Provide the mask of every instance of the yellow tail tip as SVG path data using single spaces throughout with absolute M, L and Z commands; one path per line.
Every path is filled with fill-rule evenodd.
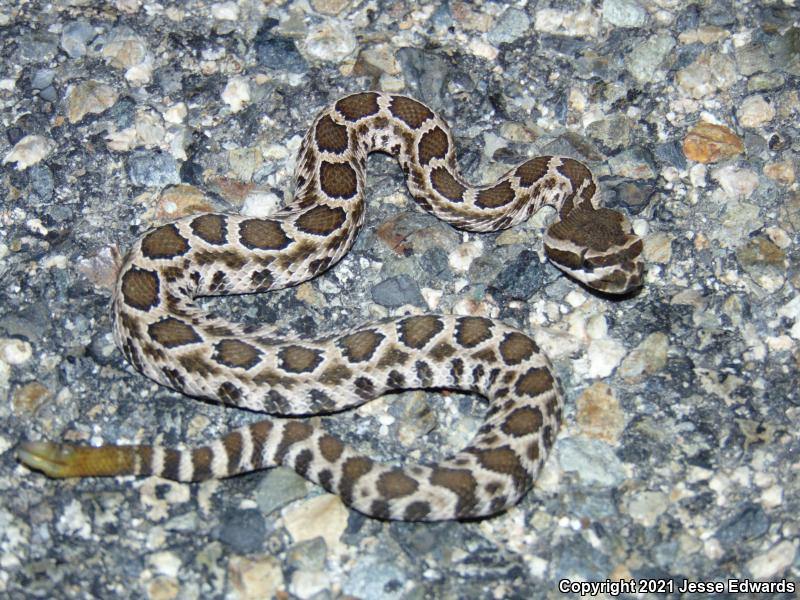
M 33 442 L 27 441 L 21 443 L 17 449 L 17 456 L 21 463 L 32 469 L 37 470 L 52 478 L 126 475 L 135 473 L 135 447 L 107 445 L 98 447 L 65 443 L 56 443 L 44 441 Z
M 70 457 L 74 455 L 71 446 L 43 441 L 32 442 L 27 441 L 21 443 L 17 449 L 17 457 L 21 463 L 32 469 L 40 471 L 52 478 L 69 477 Z

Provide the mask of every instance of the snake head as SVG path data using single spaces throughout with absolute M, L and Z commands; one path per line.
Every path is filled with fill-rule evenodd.
M 574 278 L 593 289 L 610 294 L 625 294 L 642 286 L 644 272 L 644 264 L 641 254 L 643 247 L 642 241 L 632 230 L 630 221 L 621 213 L 607 208 L 594 209 L 590 207 L 582 206 L 571 211 L 549 227 L 544 238 L 545 253 L 556 266 Z

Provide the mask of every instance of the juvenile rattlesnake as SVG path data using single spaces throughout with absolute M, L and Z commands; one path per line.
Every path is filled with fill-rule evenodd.
M 545 254 L 560 268 L 588 286 L 607 293 L 621 294 L 642 285 L 641 243 L 622 214 L 599 206 L 598 184 L 584 164 L 570 158 L 534 157 L 488 186 L 470 186 L 459 177 L 452 135 L 444 121 L 425 105 L 405 96 L 366 92 L 342 98 L 317 116 L 302 145 L 296 171 L 296 197 L 268 219 L 213 213 L 190 216 L 152 230 L 138 240 L 122 261 L 114 294 L 114 337 L 127 359 L 151 379 L 187 394 L 219 400 L 230 405 L 285 416 L 333 412 L 360 404 L 391 390 L 414 388 L 452 388 L 481 393 L 491 402 L 485 419 L 471 445 L 439 464 L 395 466 L 376 462 L 301 418 L 272 418 L 238 429 L 202 447 L 189 450 L 144 446 L 85 446 L 28 441 L 19 447 L 21 461 L 54 477 L 150 474 L 183 481 L 222 477 L 282 463 L 323 486 L 363 513 L 389 519 L 432 520 L 485 516 L 505 509 L 528 491 L 553 443 L 561 418 L 562 396 L 549 363 L 530 337 L 504 324 L 483 317 L 427 315 L 395 318 L 320 340 L 273 339 L 266 330 L 256 331 L 204 313 L 192 301 L 199 296 L 249 293 L 296 285 L 330 268 L 349 250 L 364 220 L 366 155 L 375 150 L 397 156 L 417 204 L 455 227 L 471 231 L 492 231 L 515 226 L 545 205 L 554 206 L 559 219 L 546 230 Z

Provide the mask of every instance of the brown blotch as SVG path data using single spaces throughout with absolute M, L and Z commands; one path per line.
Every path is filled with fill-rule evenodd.
M 371 505 L 368 512 L 374 517 L 378 519 L 389 519 L 390 515 L 390 510 L 388 502 L 381 500 L 374 500 Z
M 503 432 L 514 437 L 520 437 L 537 432 L 543 423 L 543 417 L 541 412 L 538 408 L 532 407 L 522 407 L 515 410 L 507 416 L 501 427 Z
M 397 323 L 398 336 L 401 342 L 410 348 L 421 349 L 444 329 L 444 325 L 440 318 L 430 315 L 423 315 L 407 318 L 402 320 Z
M 406 475 L 399 469 L 395 469 L 384 473 L 378 479 L 377 484 L 377 488 L 382 497 L 390 500 L 407 496 L 415 492 L 419 486 L 418 482 L 414 479 Z
M 404 364 L 409 359 L 409 354 L 395 347 L 387 349 L 382 356 L 377 365 L 380 368 L 387 368 L 398 365 Z
M 529 444 L 526 452 L 527 456 L 530 461 L 535 462 L 539 460 L 540 456 L 540 449 L 538 441 L 534 441 Z
M 320 187 L 324 193 L 334 198 L 347 199 L 353 198 L 357 192 L 357 179 L 355 170 L 348 163 L 334 163 L 323 161 L 320 165 L 319 169 Z
M 515 193 L 511 186 L 510 182 L 506 180 L 490 188 L 482 190 L 477 194 L 476 205 L 485 208 L 495 208 L 503 206 L 511 202 L 515 197 Z
M 353 363 L 361 362 L 371 358 L 385 337 L 382 333 L 369 329 L 356 332 L 345 336 L 336 341 L 336 345 L 347 359 L 349 361 Z
M 295 224 L 298 229 L 311 234 L 325 236 L 335 231 L 344 223 L 346 218 L 345 211 L 339 207 L 331 208 L 325 205 L 319 205 L 305 212 L 296 219 Z
M 334 108 L 349 121 L 356 121 L 364 117 L 372 115 L 379 111 L 378 98 L 378 94 L 371 92 L 366 92 L 345 97 L 336 102 Z
M 190 226 L 194 234 L 210 244 L 217 245 L 223 244 L 227 241 L 226 230 L 226 225 L 227 221 L 223 215 L 215 214 L 204 214 L 193 219 Z
M 319 472 L 317 476 L 319 484 L 325 489 L 332 492 L 336 490 L 333 489 L 333 474 L 331 470 L 328 469 L 324 469 Z
M 172 348 L 188 344 L 198 343 L 203 341 L 193 327 L 182 321 L 171 317 L 165 317 L 159 321 L 148 326 L 148 333 L 151 338 L 166 348 Z
M 545 252 L 549 259 L 565 267 L 572 269 L 580 269 L 583 265 L 583 260 L 581 255 L 570 251 L 558 249 L 545 244 Z
M 520 180 L 520 184 L 526 187 L 530 186 L 540 180 L 548 172 L 548 165 L 552 157 L 548 156 L 541 156 L 530 160 L 521 165 L 516 169 L 515 174 Z
M 555 223 L 548 228 L 547 234 L 557 239 L 567 240 L 580 247 L 592 248 L 593 250 L 602 252 L 607 250 L 612 246 L 624 246 L 628 239 L 623 228 L 624 216 L 616 211 L 604 208 L 595 210 L 590 208 L 582 207 L 572 211 L 565 217 Z
M 201 350 L 184 354 L 178 358 L 178 361 L 188 372 L 197 374 L 202 377 L 206 377 L 219 374 L 219 369 L 215 364 L 208 361 Z
M 489 470 L 500 473 L 510 475 L 514 481 L 515 486 L 519 489 L 526 487 L 530 483 L 530 478 L 524 468 L 516 453 L 508 447 L 501 447 L 490 449 L 472 449 L 468 451 L 475 455 L 482 466 Z
M 458 319 L 455 332 L 456 340 L 461 346 L 468 348 L 472 348 L 484 342 L 492 337 L 491 331 L 492 325 L 492 321 L 482 317 L 463 317 Z
M 291 446 L 310 437 L 313 432 L 313 428 L 310 424 L 300 421 L 288 421 L 283 428 L 281 440 L 276 450 L 275 459 L 276 462 L 282 462 L 289 450 Z
M 270 269 L 266 267 L 266 269 L 255 271 L 251 274 L 251 281 L 256 290 L 261 291 L 265 290 L 271 287 L 274 282 L 274 278 Z
M 307 475 L 308 469 L 313 459 L 313 455 L 311 451 L 307 449 L 304 449 L 297 454 L 293 468 L 299 474 L 304 477 Z
M 320 150 L 340 154 L 346 151 L 348 147 L 348 134 L 347 127 L 334 122 L 330 115 L 326 115 L 318 121 L 315 131 L 315 138 L 317 146 Z
M 518 332 L 511 332 L 506 334 L 499 346 L 499 350 L 502 357 L 506 364 L 513 366 L 518 364 L 532 357 L 539 349 L 532 339 L 525 335 Z
M 356 394 L 360 397 L 366 400 L 374 399 L 375 395 L 375 385 L 373 381 L 366 377 L 359 377 L 354 380 L 354 385 L 356 389 Z
M 425 362 L 419 359 L 415 364 L 416 375 L 420 385 L 423 387 L 428 387 L 432 384 L 433 378 L 433 372 L 430 366 Z
M 357 456 L 349 459 L 343 464 L 339 488 L 339 493 L 343 501 L 347 504 L 351 504 L 353 500 L 353 490 L 358 479 L 369 472 L 373 466 L 373 461 L 365 456 Z
M 250 426 L 249 429 L 251 434 L 252 446 L 251 462 L 254 468 L 259 468 L 266 464 L 264 453 L 264 447 L 268 437 L 272 429 L 273 425 L 270 420 L 263 420 Z
M 442 167 L 437 167 L 431 171 L 430 175 L 431 185 L 436 191 L 449 200 L 453 202 L 462 202 L 464 193 L 466 190 L 465 186 L 460 183 L 452 176 L 448 170 Z
M 285 233 L 280 225 L 277 221 L 264 219 L 251 219 L 240 222 L 239 226 L 239 234 L 241 243 L 245 246 L 251 249 L 270 250 L 279 250 L 288 246 L 291 240 Z
M 417 129 L 427 120 L 434 116 L 432 111 L 424 105 L 417 101 L 403 96 L 392 96 L 389 109 L 392 114 L 404 122 L 413 129 Z
M 228 284 L 227 275 L 222 271 L 218 271 L 213 275 L 209 289 L 209 290 L 213 292 L 217 292 L 221 290 L 225 290 Z
M 328 462 L 333 463 L 338 460 L 344 450 L 344 444 L 337 438 L 328 434 L 326 434 L 319 438 L 319 448 L 322 455 Z
M 473 359 L 488 363 L 494 363 L 497 359 L 495 352 L 490 348 L 486 348 L 482 350 L 471 354 Z
M 243 444 L 243 439 L 241 433 L 238 431 L 234 431 L 225 435 L 221 441 L 228 458 L 227 473 L 230 474 L 234 474 L 238 472 L 242 456 Z
M 435 361 L 440 362 L 451 356 L 456 353 L 456 349 L 450 344 L 446 342 L 440 342 L 429 351 L 430 355 Z
M 325 385 L 331 385 L 335 386 L 349 380 L 353 374 L 352 370 L 343 364 L 335 364 L 325 368 L 325 369 L 320 375 L 318 380 Z
M 213 457 L 213 451 L 208 447 L 203 447 L 193 450 L 191 454 L 192 470 L 192 481 L 202 481 L 212 477 L 211 465 Z
M 227 404 L 236 404 L 242 397 L 242 391 L 237 386 L 227 380 L 226 382 L 221 383 L 217 391 L 218 398 Z
M 396 370 L 391 370 L 387 376 L 386 384 L 387 388 L 392 389 L 401 389 L 405 387 L 405 376 L 401 373 Z
M 441 467 L 433 468 L 430 478 L 431 484 L 447 488 L 454 492 L 458 497 L 456 508 L 456 516 L 462 516 L 470 513 L 476 504 L 476 495 L 477 483 L 474 477 L 470 471 L 465 469 L 454 469 Z
M 583 164 L 576 160 L 568 158 L 566 158 L 562 160 L 562 164 L 557 167 L 557 171 L 570 180 L 575 191 L 586 180 L 592 180 L 592 175 L 589 169 Z
M 215 344 L 215 351 L 213 355 L 213 359 L 228 366 L 236 368 L 250 369 L 258 363 L 262 354 L 261 350 L 245 342 L 235 339 L 223 339 Z
M 220 263 L 233 270 L 237 270 L 244 266 L 248 260 L 245 256 L 234 250 L 199 250 L 194 255 L 195 261 L 198 265 L 202 266 Z
M 514 387 L 517 394 L 520 395 L 534 396 L 549 391 L 554 388 L 554 380 L 549 371 L 543 367 L 531 368 L 519 377 Z
M 144 256 L 151 259 L 158 259 L 173 258 L 185 254 L 189 249 L 188 241 L 180 235 L 175 224 L 170 224 L 158 228 L 145 235 L 142 239 L 141 244 L 141 249 Z
M 126 304 L 139 310 L 148 311 L 159 303 L 159 279 L 156 273 L 148 270 L 132 267 L 126 271 L 122 277 L 121 293 Z
M 166 479 L 176 481 L 180 481 L 180 462 L 181 452 L 175 449 L 169 448 L 164 450 L 164 458 L 163 467 L 160 476 Z
M 281 368 L 289 372 L 296 373 L 313 372 L 323 360 L 322 352 L 317 349 L 313 349 L 297 345 L 290 345 L 284 347 L 278 352 Z
M 418 156 L 419 162 L 423 165 L 427 165 L 433 158 L 445 158 L 449 148 L 449 143 L 446 133 L 438 126 L 422 135 L 418 145 Z
M 416 521 L 424 519 L 431 512 L 431 508 L 429 503 L 422 501 L 415 501 L 408 505 L 405 510 L 403 518 L 409 521 Z

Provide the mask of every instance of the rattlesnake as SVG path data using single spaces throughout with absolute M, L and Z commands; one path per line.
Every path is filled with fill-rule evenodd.
M 490 402 L 485 421 L 468 447 L 440 463 L 394 465 L 376 462 L 303 418 L 272 418 L 242 427 L 202 447 L 188 450 L 146 446 L 86 446 L 40 442 L 24 442 L 18 451 L 22 462 L 53 477 L 149 474 L 186 482 L 220 477 L 283 464 L 341 497 L 344 502 L 367 515 L 388 519 L 433 520 L 487 516 L 511 506 L 528 491 L 553 443 L 562 413 L 562 394 L 549 362 L 530 337 L 500 322 L 480 316 L 415 315 L 389 319 L 318 340 L 277 339 L 268 331 L 234 324 L 201 311 L 192 301 L 199 296 L 250 293 L 296 285 L 330 268 L 349 250 L 364 220 L 366 157 L 375 150 L 397 157 L 417 204 L 453 226 L 470 231 L 492 231 L 517 225 L 546 204 L 555 208 L 558 220 L 547 229 L 544 240 L 545 254 L 560 268 L 589 287 L 608 293 L 624 293 L 642 285 L 641 243 L 622 214 L 599 206 L 598 184 L 584 164 L 570 158 L 534 157 L 490 185 L 471 186 L 459 177 L 453 140 L 445 122 L 424 104 L 405 96 L 365 91 L 342 98 L 318 115 L 302 143 L 296 170 L 296 192 L 292 201 L 267 219 L 215 213 L 191 215 L 143 234 L 121 262 L 113 299 L 114 339 L 130 363 L 153 380 L 189 395 L 219 400 L 230 405 L 288 417 L 334 412 L 363 403 L 389 391 L 412 388 L 452 388 L 483 394 Z

